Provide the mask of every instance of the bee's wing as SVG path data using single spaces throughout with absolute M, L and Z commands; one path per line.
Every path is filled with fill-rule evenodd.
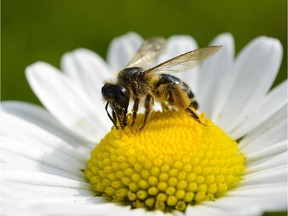
M 166 43 L 164 38 L 160 37 L 154 37 L 144 41 L 144 42 L 139 49 L 133 58 L 129 63 L 126 68 L 131 67 L 140 67 L 146 69 L 148 69 L 155 60 L 166 48 Z
M 198 66 L 201 61 L 211 56 L 217 52 L 218 51 L 219 51 L 222 46 L 208 46 L 210 47 L 201 48 L 185 53 L 173 58 L 166 61 L 152 68 L 145 71 L 145 73 L 173 73 L 185 71 L 189 70 Z

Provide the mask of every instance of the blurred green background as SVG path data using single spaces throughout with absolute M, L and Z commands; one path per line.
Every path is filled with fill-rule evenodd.
M 167 37 L 174 34 L 188 34 L 193 36 L 200 46 L 206 46 L 217 34 L 225 32 L 231 32 L 235 39 L 237 52 L 246 44 L 259 35 L 265 35 L 279 38 L 284 48 L 283 62 L 276 83 L 286 79 L 287 51 L 287 22 L 286 18 L 287 0 L 243 0 L 239 1 L 233 0 L 204 0 L 200 1 L 186 0 L 148 0 L 144 1 L 130 0 L 107 1 L 87 0 L 82 1 L 70 0 L 44 0 L 40 1 L 34 0 L 2 0 L 2 80 L 1 84 L 2 94 L 2 100 L 21 100 L 40 103 L 30 89 L 25 78 L 24 71 L 26 66 L 40 60 L 48 62 L 58 67 L 62 54 L 75 48 L 84 47 L 95 51 L 105 58 L 109 42 L 115 37 L 130 31 L 135 31 L 145 38 L 156 35 L 161 35 Z
M 284 49 L 283 62 L 274 86 L 287 78 L 287 0 L 243 0 L 239 1 L 233 0 L 204 0 L 200 1 L 186 0 L 148 0 L 144 1 L 130 0 L 107 1 L 89 0 L 80 1 L 72 0 L 44 0 L 40 1 L 34 0 L 2 0 L 2 53 L 1 60 L 2 78 L 1 82 L 2 100 L 20 100 L 40 103 L 30 89 L 25 79 L 24 71 L 26 66 L 40 60 L 48 62 L 58 67 L 62 54 L 75 48 L 84 47 L 95 51 L 105 58 L 108 45 L 113 38 L 129 31 L 135 31 L 145 38 L 156 35 L 168 37 L 175 34 L 188 34 L 193 36 L 200 46 L 206 46 L 217 34 L 225 32 L 231 32 L 235 38 L 237 52 L 255 37 L 265 35 L 277 38 L 281 41 Z M 287 215 L 283 213 L 273 213 L 273 215 Z

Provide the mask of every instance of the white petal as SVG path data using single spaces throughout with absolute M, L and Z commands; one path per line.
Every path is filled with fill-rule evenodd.
M 46 201 L 20 202 L 14 203 L 14 205 L 10 204 L 6 205 L 6 209 L 7 215 L 19 215 L 36 216 L 40 215 L 47 216 L 56 215 L 83 216 L 106 216 L 117 215 L 121 216 L 144 215 L 146 211 L 139 209 L 131 210 L 129 206 L 123 206 L 112 203 L 98 204 L 100 203 L 91 203 L 87 204 L 82 202 L 78 203 L 78 198 L 76 197 L 70 201 L 64 197 L 64 200 L 57 199 L 54 201 L 51 199 Z M 14 207 L 17 206 L 17 208 Z M 53 208 L 50 207 L 53 206 Z
M 1 102 L 1 108 L 6 112 L 21 118 L 38 126 L 44 129 L 66 141 L 68 143 L 81 152 L 85 153 L 91 150 L 92 146 L 92 143 L 89 143 L 77 136 L 73 133 L 64 127 L 49 113 L 46 110 L 39 106 L 24 102 L 11 101 L 7 102 Z
M 96 107 L 91 102 L 77 86 L 70 80 L 62 74 L 55 68 L 45 63 L 38 62 L 34 64 L 26 69 L 27 78 L 32 89 L 51 114 L 55 116 L 64 126 L 78 135 L 90 141 L 95 142 L 102 138 L 106 131 L 108 131 L 109 125 L 108 119 L 107 119 L 100 115 L 97 109 L 103 109 L 103 107 Z
M 215 202 L 209 202 L 205 203 L 205 205 L 210 207 L 211 208 L 215 208 L 224 211 L 222 215 L 249 216 L 253 216 L 257 215 L 261 216 L 266 211 L 281 211 L 285 210 L 286 205 L 284 196 L 277 199 L 272 199 L 275 197 L 261 197 L 263 198 L 248 197 L 242 198 L 244 197 L 224 197 L 219 199 Z
M 118 205 L 114 203 L 112 203 L 108 200 L 100 196 L 73 196 L 69 197 L 65 197 L 61 198 L 56 197 L 39 199 L 34 199 L 24 200 L 18 201 L 19 204 L 31 205 L 48 205 L 53 206 L 54 204 L 56 205 L 57 203 L 61 205 L 69 205 L 73 206 L 74 205 L 78 206 L 79 205 L 84 206 L 95 205 L 93 206 L 100 204 L 106 204 L 110 203 L 111 206 L 111 204 Z
M 186 35 L 176 35 L 178 36 L 173 36 L 167 39 L 167 49 L 165 53 L 159 57 L 158 64 L 177 56 L 192 50 L 194 50 L 198 48 L 197 41 L 196 43 L 195 39 L 190 36 Z M 196 69 L 175 74 L 173 75 L 175 75 L 184 81 L 189 85 L 190 85 L 194 93 L 196 92 L 197 88 L 197 84 L 198 68 L 194 68 Z
M 143 40 L 138 34 L 131 32 L 116 38 L 112 41 L 108 50 L 107 60 L 109 64 L 112 68 L 114 70 L 120 70 L 126 67 L 126 66 L 135 54 L 138 49 L 141 45 L 143 41 Z
M 57 176 L 64 177 L 68 179 L 77 180 L 77 181 L 86 182 L 86 180 L 82 172 L 82 176 L 81 177 L 79 173 L 77 174 L 73 173 L 73 169 L 71 172 L 63 169 L 55 166 L 52 161 L 49 165 L 45 160 L 36 160 L 35 157 L 33 158 L 28 157 L 34 154 L 29 154 L 21 155 L 21 153 L 17 154 L 16 152 L 11 152 L 9 151 L 4 149 L 0 149 L 0 153 L 2 154 L 1 158 L 0 167 L 1 172 L 3 171 L 7 171 L 11 170 L 16 171 L 25 171 L 29 172 L 46 173 L 51 174 Z M 46 162 L 47 164 L 44 163 Z
M 83 190 L 91 190 L 91 195 L 93 194 L 89 184 L 85 182 L 81 182 L 76 180 L 72 180 L 67 178 L 49 174 L 45 173 L 36 172 L 18 171 L 3 171 L 2 174 L 2 180 L 6 182 L 12 182 L 22 184 L 29 184 L 37 186 L 47 186 L 56 187 L 71 188 Z
M 3 209 L 7 215 L 21 215 L 21 216 L 25 215 L 29 216 L 33 215 L 37 216 L 42 215 L 52 215 L 52 210 L 54 211 L 53 215 L 96 215 L 96 210 L 104 206 L 116 207 L 117 209 L 117 204 L 112 203 L 108 203 L 107 200 L 101 197 L 82 196 L 73 196 L 53 197 L 33 199 L 33 198 L 26 200 L 13 200 L 9 202 L 6 198 L 2 203 Z M 122 208 L 127 208 L 126 206 Z M 14 207 L 17 206 L 17 208 Z M 53 206 L 53 208 L 50 207 Z
M 43 199 L 51 197 L 58 197 L 58 198 L 62 197 L 93 196 L 93 192 L 90 187 L 87 183 L 81 182 L 76 181 L 49 174 L 28 172 L 27 171 L 23 172 L 19 171 L 15 172 L 10 172 L 4 171 L 2 180 L 3 186 L 3 192 L 6 196 L 6 202 L 14 200 Z
M 86 180 L 82 171 L 80 170 L 85 168 L 85 164 L 77 165 L 74 160 L 62 154 L 57 153 L 49 154 L 40 150 L 21 143 L 4 137 L 0 136 L 0 140 L 2 144 L 0 147 L 1 156 L 1 170 L 11 170 L 28 171 L 43 172 L 68 178 L 73 179 L 80 181 L 84 181 Z
M 283 141 L 287 140 L 287 105 L 282 108 L 273 116 L 261 124 L 250 133 L 246 136 L 240 141 L 239 146 L 243 152 L 248 154 L 251 153 L 261 150 L 265 148 Z
M 246 153 L 245 155 L 249 163 L 251 163 L 261 161 L 264 159 L 265 160 L 268 158 L 274 157 L 286 151 L 287 151 L 287 140 L 280 142 L 267 147 L 263 149 L 258 149 L 258 151 L 255 151 L 250 153 Z
M 283 183 L 276 183 L 278 184 L 271 183 L 252 185 L 238 185 L 238 186 L 227 193 L 227 196 L 246 196 L 261 197 L 266 194 L 266 196 L 269 195 L 281 196 L 284 187 L 285 189 L 286 185 L 283 181 Z M 264 190 L 264 188 L 266 189 L 268 190 Z
M 216 114 L 221 109 L 227 95 L 227 88 L 232 84 L 228 81 L 231 79 L 231 69 L 233 61 L 234 55 L 234 42 L 233 38 L 231 34 L 226 33 L 220 35 L 213 40 L 210 45 L 221 45 L 223 46 L 221 50 L 213 56 L 204 61 L 200 68 L 198 90 L 197 97 L 199 101 L 200 109 L 205 112 L 208 117 L 211 117 L 212 120 L 216 120 L 215 118 Z M 225 85 L 222 84 L 225 83 Z
M 214 210 L 223 211 L 223 215 L 241 215 L 245 216 L 250 215 L 261 215 L 266 211 L 281 211 L 285 210 L 287 199 L 286 184 L 282 183 L 283 184 L 262 184 L 243 186 L 239 186 L 233 190 L 226 193 L 224 197 L 218 199 L 214 202 L 209 202 L 209 201 L 201 203 L 202 208 L 208 207 L 210 210 Z M 245 208 L 242 207 L 245 206 Z
M 286 163 L 287 165 L 287 152 L 288 151 L 284 152 L 283 153 L 273 157 L 258 164 L 253 166 L 249 165 L 245 171 L 245 174 L 254 173 L 260 171 L 269 169 L 285 165 Z
M 201 216 L 206 216 L 210 215 L 217 216 L 227 216 L 231 214 L 231 212 L 225 212 L 225 210 L 218 209 L 213 207 L 210 207 L 206 205 L 201 204 L 201 205 L 192 206 L 188 206 L 185 213 L 185 216 L 190 216 L 194 215 Z M 239 215 L 232 215 L 235 216 L 241 216 Z
M 282 165 L 282 166 L 274 168 L 245 175 L 244 178 L 245 179 L 241 181 L 240 185 L 252 185 L 263 184 L 267 184 L 276 183 L 274 184 L 282 183 L 287 181 L 287 167 L 286 165 Z
M 229 198 L 225 197 L 223 198 L 219 198 L 214 202 L 209 201 L 205 202 L 203 202 L 199 205 L 194 206 L 190 207 L 187 208 L 185 215 L 190 216 L 194 215 L 201 216 L 213 215 L 214 216 L 232 216 L 230 215 L 237 216 L 260 216 L 263 214 L 264 210 L 259 208 L 260 207 L 255 207 L 255 203 L 254 201 L 252 205 L 251 203 L 251 198 L 249 201 L 242 198 Z M 242 207 L 245 206 L 245 208 Z
M 245 119 L 247 115 L 255 110 L 264 99 L 264 97 L 270 88 L 276 76 L 281 63 L 282 55 L 282 47 L 279 41 L 275 39 L 264 37 L 259 37 L 246 46 L 241 52 L 237 58 L 234 67 L 233 76 L 230 82 L 232 82 L 232 89 L 225 89 L 230 92 L 225 104 L 223 107 L 222 112 L 218 114 L 221 118 L 218 123 L 221 127 L 226 129 L 227 132 Z
M 236 139 L 241 137 L 243 136 L 263 122 L 272 116 L 280 110 L 283 106 L 287 105 L 288 100 L 287 93 L 287 80 L 276 87 L 266 96 L 264 101 L 260 108 L 255 111 L 255 112 L 250 114 L 247 118 L 239 127 L 234 128 L 232 132 L 229 133 L 232 137 Z
M 102 97 L 101 92 L 101 88 L 104 84 L 104 80 L 107 80 L 112 75 L 111 70 L 103 59 L 95 53 L 89 50 L 85 49 L 78 49 L 74 51 L 65 54 L 61 60 L 61 64 L 64 72 L 70 77 L 83 89 L 93 102 L 95 105 L 95 107 L 102 107 L 103 103 L 101 100 Z M 100 109 L 99 112 L 104 115 L 104 109 Z
M 23 148 L 36 149 L 34 150 L 43 154 L 36 157 L 41 158 L 47 162 L 55 163 L 56 167 L 60 166 L 64 169 L 71 171 L 78 170 L 77 174 L 85 165 L 87 158 L 86 158 L 62 140 L 46 131 L 36 126 L 8 114 L 1 112 L 1 121 L 5 123 L 1 125 L 1 138 L 3 141 L 1 147 L 13 151 L 20 153 L 23 152 L 28 154 L 32 152 L 28 152 L 22 151 Z M 9 145 L 8 141 L 6 142 L 7 139 L 17 142 L 17 145 Z

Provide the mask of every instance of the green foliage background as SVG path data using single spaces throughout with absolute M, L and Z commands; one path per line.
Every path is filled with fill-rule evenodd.
M 200 1 L 190 0 L 148 0 L 144 1 L 132 0 L 120 0 L 116 1 L 108 0 L 85 0 L 81 1 L 71 0 L 2 0 L 2 86 L 2 100 L 21 100 L 39 103 L 27 84 L 24 73 L 25 67 L 36 61 L 45 61 L 59 67 L 60 59 L 63 53 L 81 47 L 92 49 L 105 58 L 109 42 L 115 37 L 130 31 L 135 31 L 145 38 L 156 35 L 161 35 L 167 37 L 174 34 L 188 34 L 193 36 L 200 46 L 206 46 L 217 34 L 230 31 L 234 37 L 237 51 L 254 38 L 261 35 L 266 35 L 280 39 L 284 49 L 284 57 L 280 72 L 275 83 L 278 83 L 286 78 L 287 54 L 287 16 L 287 0 L 204 0 Z
M 287 78 L 287 0 L 204 0 L 200 1 L 190 0 L 148 0 L 144 1 L 134 0 L 120 0 L 116 1 L 108 0 L 85 0 L 81 1 L 71 0 L 2 0 L 1 14 L 2 34 L 2 53 L 1 60 L 2 78 L 1 82 L 2 100 L 20 100 L 40 103 L 30 89 L 24 75 L 25 67 L 36 61 L 45 61 L 59 67 L 60 58 L 66 52 L 80 47 L 84 47 L 95 51 L 105 58 L 109 42 L 115 37 L 130 31 L 135 31 L 145 38 L 156 35 L 168 37 L 175 34 L 188 34 L 193 36 L 200 46 L 205 46 L 217 35 L 224 32 L 231 32 L 234 36 L 237 52 L 255 37 L 265 35 L 277 38 L 281 41 L 284 49 L 283 62 L 274 86 Z M 284 212 L 276 215 L 286 215 Z

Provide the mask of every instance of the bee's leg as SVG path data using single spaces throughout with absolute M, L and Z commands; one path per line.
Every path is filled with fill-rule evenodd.
M 196 121 L 205 126 L 207 125 L 202 122 L 201 121 L 197 114 L 193 111 L 196 109 L 192 106 L 190 106 L 186 108 L 185 111 L 190 115 L 192 115 L 190 116 L 196 120 Z
M 150 116 L 154 102 L 154 98 L 149 94 L 148 94 L 145 99 L 145 103 L 144 105 L 145 109 L 145 113 L 142 127 L 138 130 L 141 132 L 146 124 L 146 123 Z
M 131 126 L 132 126 L 136 123 L 135 122 L 136 119 L 139 106 L 139 100 L 140 102 L 139 98 L 136 98 L 133 105 L 132 114 L 132 122 Z
M 169 109 L 169 105 L 170 104 L 166 103 L 166 100 L 165 102 L 161 102 L 162 112 L 168 111 L 170 108 Z
M 123 121 L 124 129 L 127 125 L 127 109 L 125 109 L 124 113 L 124 117 Z
M 200 119 L 196 113 L 189 107 L 188 106 L 185 110 L 190 116 L 191 114 L 191 118 L 192 117 L 197 121 L 201 123 Z
M 170 94 L 171 94 L 170 101 L 172 101 L 175 106 L 181 109 L 183 109 L 193 118 L 199 123 L 204 125 L 200 120 L 200 119 L 196 113 L 193 111 L 196 110 L 198 108 L 198 104 L 195 98 L 190 98 L 190 96 L 185 93 L 179 86 L 171 85 L 169 89 L 171 89 Z
M 115 122 L 113 122 L 115 127 L 116 127 L 117 130 L 118 128 L 117 124 L 118 122 L 118 118 L 115 111 L 113 110 L 112 109 L 112 114 L 114 121 Z M 123 128 L 122 127 L 122 129 L 123 129 Z
M 108 110 L 109 102 L 110 101 L 108 101 L 105 107 L 106 112 L 109 118 L 112 122 L 116 128 L 117 129 L 118 129 L 117 122 L 117 121 L 116 115 L 113 109 L 112 112 L 113 117 L 111 116 Z

